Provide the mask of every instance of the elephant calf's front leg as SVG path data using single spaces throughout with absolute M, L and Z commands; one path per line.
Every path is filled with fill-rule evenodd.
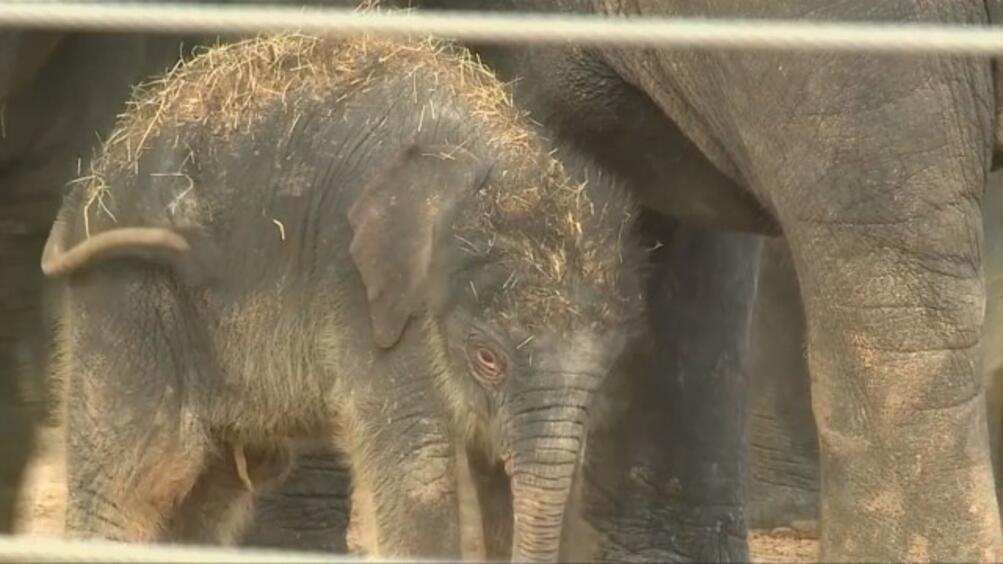
M 454 447 L 446 418 L 410 403 L 418 403 L 425 392 L 413 393 L 392 412 L 375 409 L 371 413 L 357 412 L 349 426 L 351 438 L 348 450 L 353 472 L 353 505 L 360 506 L 353 513 L 353 521 L 360 519 L 363 527 L 373 527 L 376 531 L 360 531 L 361 536 L 375 539 L 375 547 L 364 547 L 376 557 L 426 558 L 455 560 L 460 558 L 460 522 Z

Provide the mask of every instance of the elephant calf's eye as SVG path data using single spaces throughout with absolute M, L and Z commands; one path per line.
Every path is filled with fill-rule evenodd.
M 472 366 L 473 371 L 478 380 L 486 384 L 497 384 L 501 382 L 505 375 L 506 364 L 503 356 L 489 345 L 482 342 L 475 341 L 470 343 L 468 351 Z

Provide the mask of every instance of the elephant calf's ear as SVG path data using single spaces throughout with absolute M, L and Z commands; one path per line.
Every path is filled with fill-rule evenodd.
M 350 253 L 366 288 L 374 339 L 379 347 L 391 347 L 398 341 L 409 319 L 425 302 L 429 271 L 435 249 L 436 225 L 442 223 L 459 198 L 472 189 L 478 170 L 467 154 L 457 155 L 456 147 L 413 146 L 402 151 L 395 161 L 371 180 L 348 211 L 348 219 L 353 232 Z

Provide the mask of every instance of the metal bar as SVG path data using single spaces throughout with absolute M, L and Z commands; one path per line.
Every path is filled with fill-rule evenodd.
M 0 535 L 0 562 L 31 562 L 36 563 L 53 562 L 109 562 L 180 563 L 230 563 L 234 564 L 251 563 L 289 564 L 326 563 L 353 564 L 366 562 L 360 558 L 318 553 L 243 548 L 239 549 L 232 548 L 122 543 L 98 540 L 72 540 L 35 536 L 14 536 Z
M 9 1 L 0 4 L 0 28 L 54 28 L 94 31 L 249 33 L 292 31 L 321 35 L 348 35 L 367 33 L 398 35 L 431 35 L 461 40 L 507 43 L 563 43 L 680 48 L 785 49 L 990 56 L 1003 53 L 1003 28 L 984 26 L 878 23 L 849 23 L 761 20 L 728 20 L 610 17 L 583 15 L 399 11 L 358 11 L 349 9 L 205 4 L 118 3 L 88 2 Z

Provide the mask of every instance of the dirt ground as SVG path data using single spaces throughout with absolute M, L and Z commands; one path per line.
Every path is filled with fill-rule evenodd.
M 799 534 L 790 529 L 779 529 L 772 531 L 751 531 L 750 536 L 750 546 L 752 561 L 757 562 L 817 562 L 817 539 L 801 538 Z
M 37 455 L 30 468 L 23 501 L 20 505 L 22 511 L 17 533 L 47 536 L 60 536 L 63 529 L 63 512 L 66 487 L 62 445 L 59 432 L 55 429 L 45 429 L 40 439 Z M 816 540 L 801 538 L 798 532 L 790 529 L 780 529 L 772 531 L 754 531 L 749 535 L 753 562 L 811 562 L 816 560 L 817 545 Z

